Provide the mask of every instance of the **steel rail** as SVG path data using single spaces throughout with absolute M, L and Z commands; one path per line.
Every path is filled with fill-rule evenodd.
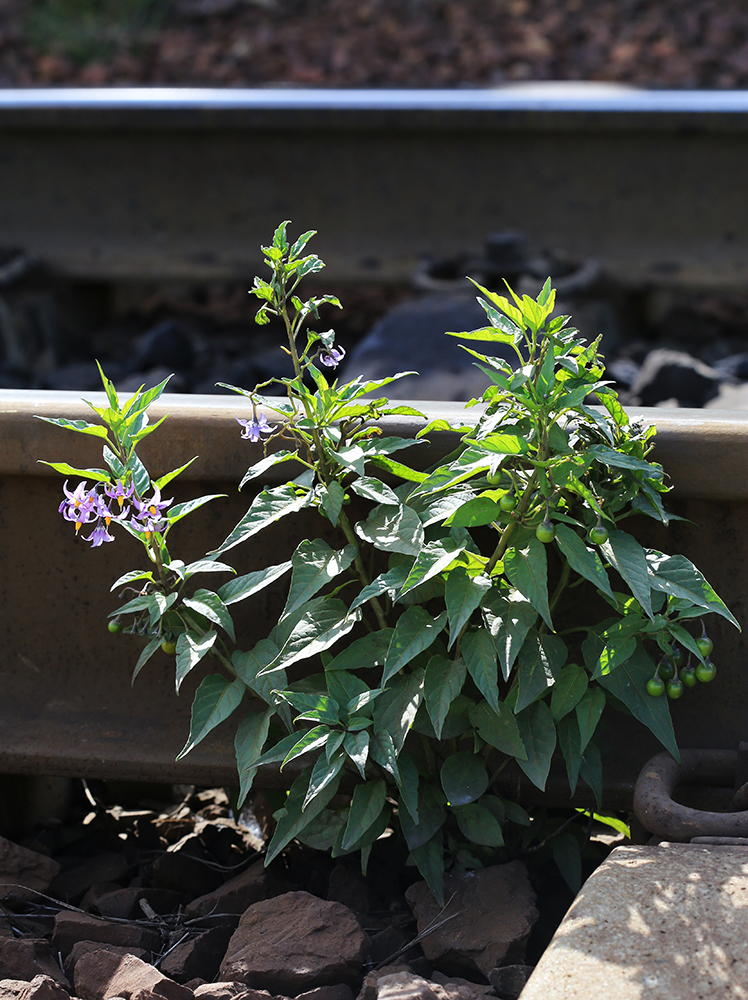
M 598 259 L 613 277 L 628 282 L 736 288 L 748 280 L 748 201 L 743 195 L 748 136 L 748 91 L 647 91 L 607 84 L 531 84 L 480 90 L 351 90 L 148 88 L 4 90 L 0 92 L 0 226 L 4 245 L 20 247 L 63 273 L 90 279 L 249 279 L 259 263 L 258 247 L 281 218 L 322 230 L 316 246 L 333 280 L 407 281 L 421 257 L 479 251 L 488 232 L 506 228 L 524 229 L 532 243 Z
M 228 784 L 235 781 L 231 725 L 220 727 L 183 761 L 174 761 L 189 731 L 189 709 L 199 670 L 185 680 L 179 699 L 174 694 L 173 659 L 157 654 L 130 687 L 130 676 L 140 648 L 135 638 L 108 635 L 104 622 L 120 601 L 108 591 L 113 580 L 136 565 L 139 547 L 125 536 L 96 551 L 74 538 L 72 528 L 58 516 L 62 479 L 37 459 L 64 460 L 83 468 L 101 463 L 99 440 L 65 433 L 32 415 L 86 417 L 89 412 L 76 393 L 0 391 L 0 623 L 0 772 Z M 748 412 L 642 410 L 628 412 L 658 426 L 655 454 L 672 478 L 675 490 L 669 506 L 688 520 L 675 522 L 667 533 L 644 517 L 635 530 L 642 543 L 690 556 L 743 623 L 748 619 Z M 250 504 L 250 495 L 235 488 L 260 448 L 241 440 L 233 415 L 242 412 L 239 398 L 166 395 L 152 408 L 152 418 L 171 415 L 161 431 L 142 442 L 143 459 L 155 475 L 201 456 L 173 486 L 177 501 L 208 493 L 226 493 L 226 499 L 209 504 L 177 527 L 180 558 L 196 559 L 225 537 Z M 748 677 L 744 668 L 745 639 L 715 615 L 708 620 L 720 676 L 673 705 L 680 745 L 734 750 L 744 737 L 748 706 Z M 642 726 L 618 714 L 600 744 L 605 747 L 606 805 L 630 807 L 634 781 L 643 764 L 662 748 Z M 319 530 L 318 520 L 300 517 L 282 521 L 228 555 L 241 574 L 281 561 L 305 532 Z M 238 641 L 243 649 L 265 636 L 285 597 L 282 581 L 236 611 Z M 441 434 L 407 454 L 408 463 L 428 465 L 452 449 L 451 435 Z M 568 802 L 568 785 L 563 765 L 552 770 L 545 801 Z M 461 404 L 417 403 L 430 419 L 463 417 Z M 539 794 L 517 768 L 508 790 L 531 803 Z M 391 431 L 413 436 L 422 424 L 414 418 L 391 418 Z

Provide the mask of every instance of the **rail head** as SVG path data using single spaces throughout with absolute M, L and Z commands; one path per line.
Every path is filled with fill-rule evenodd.
M 725 501 L 748 500 L 748 411 L 684 409 L 628 408 L 629 415 L 657 428 L 653 458 L 663 464 L 679 497 Z M 244 400 L 235 396 L 205 396 L 167 393 L 149 410 L 153 420 L 170 415 L 163 432 L 147 439 L 147 458 L 153 467 L 176 467 L 198 454 L 200 460 L 183 473 L 183 479 L 239 482 L 252 458 L 251 446 L 240 438 L 234 416 L 244 414 Z M 89 465 L 100 460 L 99 441 L 79 435 L 64 437 L 64 431 L 34 417 L 41 416 L 90 419 L 91 412 L 78 393 L 43 390 L 0 390 L 0 475 L 56 475 L 38 459 L 57 460 L 64 450 L 74 462 Z M 455 423 L 469 423 L 477 420 L 477 409 L 465 409 L 460 402 L 418 401 L 409 403 L 424 413 L 428 421 L 439 418 Z M 447 431 L 429 434 L 430 444 L 414 448 L 408 460 L 426 466 L 451 451 L 455 439 Z M 425 422 L 417 417 L 385 418 L 388 432 L 414 438 Z M 105 405 L 104 394 L 87 394 L 96 405 Z
M 567 81 L 552 81 L 482 88 L 436 89 L 362 89 L 262 87 L 248 88 L 153 87 L 0 89 L 0 129 L 82 130 L 108 128 L 199 130 L 239 130 L 287 128 L 349 130 L 507 130 L 565 130 L 748 131 L 748 90 L 646 90 L 620 84 Z

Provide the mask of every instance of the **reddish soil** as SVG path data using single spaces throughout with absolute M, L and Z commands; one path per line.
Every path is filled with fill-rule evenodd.
M 677 88 L 731 88 L 748 86 L 748 5 L 742 0 L 440 0 L 126 0 L 109 4 L 104 0 L 0 0 L 0 86 L 148 84 L 254 86 L 263 84 L 362 87 L 453 87 L 535 79 L 620 81 L 648 87 Z M 104 9 L 82 43 L 79 26 L 49 27 L 60 10 Z M 112 9 L 141 10 L 140 20 L 113 20 Z

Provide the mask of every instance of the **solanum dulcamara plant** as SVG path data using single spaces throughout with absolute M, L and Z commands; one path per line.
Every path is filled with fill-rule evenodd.
M 245 416 L 237 417 L 252 460 L 240 488 L 284 464 L 290 472 L 285 484 L 260 488 L 234 530 L 204 558 L 187 564 L 170 553 L 172 527 L 214 496 L 175 505 L 162 493 L 181 468 L 153 480 L 136 453 L 140 441 L 157 428 L 146 414 L 169 380 L 123 402 L 102 372 L 108 405 L 92 407 L 99 422 L 51 420 L 63 428 L 103 438 L 103 468 L 77 470 L 64 463 L 48 463 L 66 476 L 61 514 L 91 546 L 109 542 L 118 528 L 138 539 L 147 565 L 117 579 L 112 590 L 136 587 L 137 595 L 112 612 L 113 627 L 141 638 L 134 677 L 160 647 L 176 656 L 176 689 L 204 658 L 212 667 L 197 688 L 184 756 L 230 715 L 239 719 L 235 741 L 241 804 L 249 793 L 259 767 L 279 767 L 290 785 L 265 856 L 270 863 L 293 838 L 337 856 L 359 851 L 365 869 L 373 844 L 388 830 L 405 839 L 411 859 L 442 903 L 445 871 L 481 867 L 501 857 L 510 823 L 528 824 L 526 811 L 506 797 L 500 775 L 510 763 L 544 790 L 554 752 L 563 758 L 572 795 L 581 777 L 602 798 L 602 768 L 598 725 L 606 705 L 633 714 L 678 758 L 668 701 L 715 675 L 702 618 L 711 612 L 738 623 L 690 560 L 643 547 L 625 528 L 634 514 L 669 523 L 661 497 L 668 489 L 661 466 L 648 459 L 655 429 L 630 420 L 605 378 L 598 340 L 588 344 L 554 309 L 555 294 L 548 280 L 536 299 L 477 288 L 487 325 L 456 335 L 468 343 L 509 346 L 514 363 L 467 348 L 490 384 L 460 427 L 424 420 L 416 439 L 387 434 L 387 417 L 423 415 L 379 394 L 394 378 L 337 382 L 333 371 L 345 353 L 331 332 L 312 331 L 321 304 L 341 305 L 332 295 L 303 301 L 296 293 L 301 279 L 324 266 L 317 256 L 304 253 L 312 231 L 290 244 L 284 222 L 263 251 L 271 279 L 254 279 L 258 323 L 279 319 L 294 373 L 249 390 L 225 385 L 244 399 Z M 303 538 L 286 560 L 239 577 L 222 558 L 279 520 L 312 508 L 325 523 L 324 538 Z M 248 650 L 236 647 L 234 620 L 260 590 L 287 578 L 286 604 L 274 626 Z M 432 431 L 453 431 L 452 453 L 425 472 L 412 466 L 415 445 Z M 207 575 L 230 577 L 216 589 L 194 584 Z M 289 681 L 290 667 L 304 664 L 303 679 Z M 282 395 L 262 395 L 271 382 Z

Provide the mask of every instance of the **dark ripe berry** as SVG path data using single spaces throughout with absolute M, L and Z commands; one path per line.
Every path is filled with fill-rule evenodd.
M 697 683 L 696 669 L 692 666 L 690 667 L 685 667 L 680 670 L 679 677 L 684 686 L 689 687 L 694 687 Z
M 665 661 L 659 665 L 659 674 L 662 679 L 666 681 L 670 680 L 675 674 L 675 668 L 672 663 L 668 661 Z
M 589 533 L 589 540 L 594 544 L 599 545 L 603 544 L 607 541 L 609 536 L 606 528 L 601 524 L 592 528 Z
M 710 660 L 705 664 L 699 663 L 696 668 L 695 673 L 698 680 L 703 683 L 710 683 L 716 676 L 716 667 Z
M 176 641 L 170 639 L 166 639 L 161 643 L 161 647 L 162 651 L 169 655 L 175 654 L 176 650 Z
M 546 519 L 537 526 L 536 533 L 537 539 L 545 544 L 552 542 L 555 537 L 555 528 L 552 522 Z
M 676 668 L 680 668 L 684 665 L 686 658 L 684 650 L 680 646 L 675 646 L 671 658 L 672 662 Z
M 707 658 L 711 653 L 713 649 L 713 641 L 707 636 L 701 636 L 696 639 L 696 644 L 703 658 Z
M 510 512 L 514 510 L 517 505 L 517 499 L 515 493 L 506 493 L 500 498 L 499 503 L 502 510 L 506 512 Z
M 647 683 L 646 688 L 648 694 L 652 697 L 659 697 L 663 695 L 665 691 L 665 682 L 657 676 L 653 676 Z
M 676 677 L 667 682 L 666 686 L 666 690 L 668 698 L 675 700 L 681 697 L 684 690 L 684 686 L 680 680 Z
M 108 631 L 113 634 L 121 633 L 124 627 L 124 625 L 120 621 L 114 620 L 108 623 Z

